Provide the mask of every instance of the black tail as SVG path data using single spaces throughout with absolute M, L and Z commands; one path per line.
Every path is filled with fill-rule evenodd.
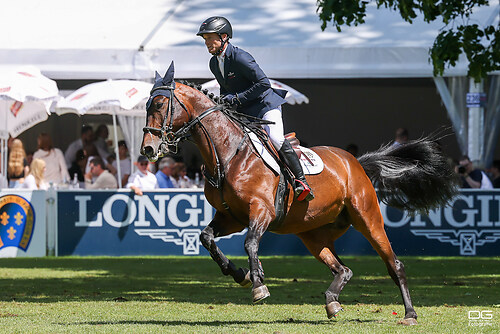
M 457 193 L 458 178 L 445 156 L 441 152 L 437 143 L 428 137 L 417 140 L 411 141 L 406 144 L 398 146 L 387 145 L 374 152 L 366 153 L 358 159 L 360 163 L 376 188 L 380 200 L 390 206 L 404 210 L 411 214 L 420 213 L 428 213 L 431 209 L 446 205 Z

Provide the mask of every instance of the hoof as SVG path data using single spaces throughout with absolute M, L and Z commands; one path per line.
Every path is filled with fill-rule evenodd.
M 244 268 L 239 268 L 242 270 L 246 272 L 243 281 L 239 282 L 240 286 L 246 288 L 250 287 L 252 284 L 251 280 L 250 279 L 250 271 L 248 269 Z
M 270 294 L 268 288 L 264 285 L 261 286 L 252 290 L 253 296 L 253 303 L 257 303 L 270 296 Z
M 417 325 L 418 324 L 416 319 L 414 318 L 406 318 L 398 322 L 398 324 L 399 324 L 407 326 Z
M 339 302 L 333 301 L 335 302 L 331 302 L 325 306 L 328 318 L 330 319 L 338 313 L 343 310 Z

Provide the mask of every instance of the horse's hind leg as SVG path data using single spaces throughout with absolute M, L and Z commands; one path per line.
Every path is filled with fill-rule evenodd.
M 203 245 L 209 252 L 211 257 L 219 266 L 223 274 L 233 276 L 234 281 L 244 287 L 247 287 L 251 285 L 249 270 L 245 268 L 238 268 L 229 260 L 227 258 L 217 246 L 215 242 L 215 238 L 239 232 L 245 227 L 227 218 L 221 214 L 217 213 L 211 222 L 201 233 L 200 240 Z
M 357 203 L 363 203 L 361 206 L 368 208 L 366 211 L 353 206 L 353 209 L 357 211 L 349 215 L 352 217 L 352 225 L 363 234 L 377 252 L 384 262 L 388 270 L 389 274 L 400 290 L 405 308 L 405 318 L 401 323 L 407 325 L 412 325 L 416 324 L 417 315 L 412 304 L 403 263 L 399 260 L 393 251 L 384 229 L 383 222 L 383 218 L 381 214 L 375 194 L 374 194 L 371 205 L 367 203 L 366 194 L 364 198 Z
M 325 294 L 326 300 L 326 304 L 325 308 L 329 319 L 335 316 L 342 308 L 338 300 L 340 293 L 344 287 L 352 277 L 352 271 L 346 266 L 342 262 L 335 253 L 334 246 L 334 241 L 346 231 L 348 227 L 337 228 L 331 225 L 327 225 L 320 228 L 299 234 L 298 235 L 311 253 L 314 256 L 320 261 L 327 265 L 334 277 L 334 279 Z

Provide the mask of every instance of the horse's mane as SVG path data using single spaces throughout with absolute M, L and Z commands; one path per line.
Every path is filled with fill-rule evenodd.
M 269 122 L 264 120 L 243 114 L 236 111 L 235 106 L 230 104 L 225 101 L 220 97 L 208 91 L 208 89 L 203 89 L 201 85 L 191 82 L 183 80 L 180 80 L 179 83 L 186 85 L 199 91 L 209 98 L 211 101 L 217 105 L 221 105 L 224 107 L 220 110 L 243 128 L 248 128 L 259 136 L 263 136 L 267 138 L 266 132 L 262 131 L 261 124 L 268 124 Z
M 233 110 L 232 106 L 226 103 L 218 96 L 208 91 L 208 89 L 203 89 L 201 85 L 188 81 L 184 80 L 180 80 L 179 83 L 180 83 L 195 89 L 199 91 L 209 98 L 213 103 L 218 104 L 224 104 L 224 106 Z

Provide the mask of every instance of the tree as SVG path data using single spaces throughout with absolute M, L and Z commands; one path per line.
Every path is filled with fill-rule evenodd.
M 433 72 L 435 76 L 443 75 L 445 67 L 455 66 L 461 54 L 464 53 L 469 61 L 468 76 L 474 78 L 477 83 L 491 71 L 500 70 L 500 33 L 499 28 L 492 25 L 484 27 L 466 23 L 474 8 L 490 5 L 488 0 L 359 0 L 317 0 L 319 18 L 322 23 L 321 27 L 323 31 L 326 29 L 328 22 L 332 21 L 333 25 L 339 32 L 344 24 L 349 26 L 363 24 L 366 13 L 366 6 L 371 1 L 375 1 L 378 8 L 383 7 L 400 12 L 401 18 L 410 23 L 417 17 L 417 13 L 423 14 L 425 22 L 442 21 L 444 25 L 429 51 L 429 55 L 433 65 Z

